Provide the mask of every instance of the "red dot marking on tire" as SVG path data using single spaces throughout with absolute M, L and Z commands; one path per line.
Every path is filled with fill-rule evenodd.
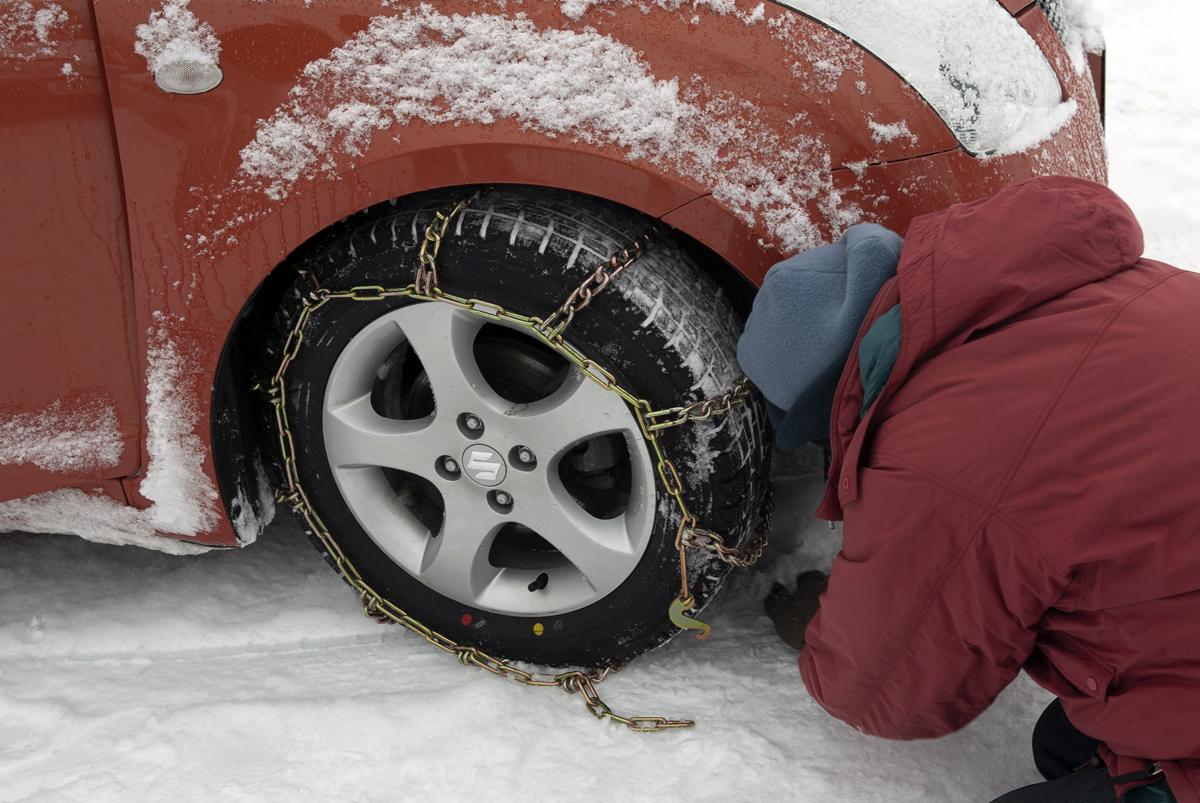
M 473 616 L 469 613 L 463 613 L 460 619 L 460 623 L 464 626 L 470 626 L 473 620 Z

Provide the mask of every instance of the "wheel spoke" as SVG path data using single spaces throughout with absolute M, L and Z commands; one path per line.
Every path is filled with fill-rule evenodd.
M 622 516 L 612 519 L 601 519 L 591 516 L 579 507 L 557 480 L 552 480 L 546 498 L 520 511 L 514 516 L 559 550 L 580 572 L 594 589 L 606 593 L 614 589 L 627 578 L 631 570 L 631 557 L 635 553 L 626 524 L 626 517 Z
M 604 388 L 575 369 L 560 388 L 545 399 L 511 410 L 510 414 L 519 421 L 522 431 L 529 433 L 528 444 L 534 448 L 540 459 L 554 457 L 581 442 L 600 435 L 618 432 L 626 432 L 634 443 L 640 442 L 642 436 L 625 402 L 614 392 Z
M 378 371 L 392 351 L 403 342 L 402 333 L 394 321 L 385 319 L 373 322 L 352 339 L 339 356 L 329 379 L 325 401 L 326 407 L 340 407 L 358 399 L 365 393 L 369 393 L 376 380 Z
M 329 462 L 333 467 L 381 466 L 427 475 L 432 469 L 437 457 L 428 436 L 430 419 L 402 420 L 386 418 L 378 414 L 372 406 L 370 393 L 366 393 L 354 400 L 337 406 L 326 405 L 324 417 L 324 441 Z
M 475 601 L 499 571 L 488 562 L 488 551 L 495 533 L 495 527 L 489 525 L 484 517 L 472 514 L 471 510 L 462 506 L 448 506 L 442 530 L 437 537 L 429 540 L 420 568 L 420 579 L 438 592 L 461 601 Z
M 359 467 L 337 470 L 336 475 L 339 488 L 348 498 L 354 499 L 353 512 L 361 526 L 387 555 L 402 566 L 418 566 L 431 534 L 426 526 L 420 522 L 405 503 L 395 494 L 381 471 L 375 468 Z
M 489 386 L 479 368 L 474 355 L 474 339 L 484 323 L 484 319 L 444 303 L 423 303 L 406 309 L 400 326 L 410 346 L 416 353 L 430 380 L 437 406 L 445 410 L 477 410 L 482 405 L 498 411 L 508 405 Z

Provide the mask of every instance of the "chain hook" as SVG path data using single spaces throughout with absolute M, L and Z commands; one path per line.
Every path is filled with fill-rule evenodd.
M 712 630 L 711 626 L 695 618 L 688 616 L 687 612 L 694 607 L 695 602 L 693 597 L 689 596 L 685 598 L 675 598 L 669 607 L 669 617 L 672 623 L 683 630 L 697 631 L 696 638 L 700 640 L 706 640 L 710 637 Z

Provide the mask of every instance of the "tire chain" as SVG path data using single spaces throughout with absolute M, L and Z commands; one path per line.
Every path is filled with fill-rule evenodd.
M 687 549 L 707 550 L 726 563 L 741 567 L 753 566 L 765 551 L 774 513 L 772 486 L 768 481 L 761 503 L 754 539 L 744 550 L 730 547 L 718 533 L 701 528 L 683 500 L 683 486 L 677 469 L 661 448 L 657 434 L 667 428 L 724 414 L 749 398 L 752 386 L 745 378 L 726 394 L 689 405 L 658 410 L 617 383 L 614 375 L 567 343 L 563 335 L 575 315 L 645 253 L 655 236 L 651 230 L 601 265 L 546 319 L 522 315 L 483 300 L 452 295 L 439 288 L 436 259 L 449 224 L 479 196 L 478 191 L 446 212 L 438 211 L 426 230 L 414 283 L 405 287 L 361 286 L 336 291 L 323 288 L 309 271 L 296 271 L 312 288 L 302 296 L 302 308 L 284 344 L 279 364 L 266 389 L 275 418 L 286 488 L 276 495 L 279 502 L 290 505 L 320 541 L 336 571 L 357 593 L 367 615 L 378 622 L 400 625 L 444 652 L 455 655 L 460 662 L 533 687 L 556 687 L 582 697 L 589 712 L 599 719 L 616 722 L 635 732 L 657 732 L 694 726 L 694 721 L 653 716 L 626 717 L 616 713 L 598 696 L 595 686 L 624 665 L 613 665 L 600 670 L 574 670 L 556 674 L 528 672 L 477 648 L 460 643 L 424 625 L 372 588 L 341 548 L 311 504 L 299 478 L 295 444 L 288 420 L 285 375 L 304 344 L 304 329 L 312 314 L 333 300 L 368 302 L 404 297 L 415 301 L 447 303 L 476 315 L 526 330 L 580 369 L 589 378 L 620 396 L 631 408 L 656 460 L 658 477 L 682 515 L 675 541 L 680 567 L 680 595 L 671 605 L 671 619 L 678 627 L 699 630 L 705 638 L 710 627 L 681 614 L 696 605 L 688 584 Z

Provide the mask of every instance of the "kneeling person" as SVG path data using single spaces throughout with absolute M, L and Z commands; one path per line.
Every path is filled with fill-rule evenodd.
M 993 198 L 916 219 L 903 240 L 876 226 L 854 227 L 838 242 L 779 264 L 768 273 L 738 350 L 745 372 L 767 395 L 781 446 L 828 439 L 832 453 L 828 487 L 818 517 L 844 521 L 844 543 L 828 580 L 808 576 L 794 595 L 774 593 L 767 605 L 782 635 L 799 648 L 802 679 L 825 710 L 864 732 L 894 739 L 932 738 L 959 729 L 978 716 L 1022 669 L 1058 697 L 1035 730 L 1037 765 L 1049 782 L 1005 795 L 1004 801 L 1200 801 L 1200 276 L 1142 257 L 1142 232 L 1128 207 L 1104 186 L 1071 178 L 1041 178 L 1006 189 Z

